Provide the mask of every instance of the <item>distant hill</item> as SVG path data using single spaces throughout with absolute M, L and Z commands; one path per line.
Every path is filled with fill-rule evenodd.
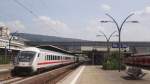
M 67 38 L 52 36 L 42 35 L 36 34 L 22 33 L 18 33 L 15 35 L 20 35 L 18 36 L 22 38 L 23 39 L 27 39 L 25 41 L 39 42 L 75 42 L 86 41 L 88 40 L 75 39 L 71 38 Z

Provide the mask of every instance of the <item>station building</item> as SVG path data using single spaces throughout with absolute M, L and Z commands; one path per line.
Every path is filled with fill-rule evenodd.
M 69 51 L 71 51 L 78 54 L 87 55 L 90 59 L 94 59 L 94 63 L 92 60 L 91 63 L 93 62 L 93 64 L 101 64 L 105 55 L 106 55 L 107 49 L 106 44 L 107 46 L 107 42 L 101 41 L 87 41 L 71 42 L 48 42 L 42 41 L 44 42 L 39 42 L 35 41 L 37 42 L 28 41 L 27 43 L 26 41 L 27 45 L 37 46 L 40 45 L 51 45 L 59 47 Z M 123 51 L 127 51 L 135 53 L 141 53 L 150 52 L 150 42 L 136 42 L 128 41 L 126 42 L 121 42 L 122 47 L 121 50 Z M 118 51 L 118 42 L 109 42 L 110 49 L 111 53 L 113 51 Z
M 23 40 L 20 40 L 22 39 L 16 36 L 11 37 L 13 36 L 10 34 L 10 29 L 9 31 L 8 27 L 4 26 L 1 26 L 0 29 L 0 55 L 2 55 L 7 54 L 8 57 L 8 53 L 11 52 L 12 56 L 14 52 L 15 55 L 19 50 L 20 50 L 25 47 L 25 44 Z
M 26 46 L 33 46 L 50 45 L 56 46 L 58 47 L 74 53 L 84 55 L 82 56 L 87 56 L 91 59 L 95 59 L 92 61 L 90 61 L 94 64 L 101 64 L 105 55 L 106 55 L 107 51 L 107 46 L 106 48 L 107 42 L 103 41 L 68 41 L 49 41 L 32 41 L 21 38 L 19 38 L 19 36 L 12 39 L 10 43 L 10 48 L 9 45 L 9 40 L 11 36 L 10 32 L 8 28 L 4 26 L 1 26 L 0 29 L 0 52 L 3 52 L 3 55 L 6 51 L 7 50 L 18 51 L 25 47 Z M 150 52 L 150 42 L 140 42 L 128 41 L 126 41 L 121 42 L 121 51 L 127 51 L 135 53 L 141 53 Z M 115 42 L 109 42 L 109 44 L 110 52 L 114 51 L 118 51 L 118 42 L 114 41 Z

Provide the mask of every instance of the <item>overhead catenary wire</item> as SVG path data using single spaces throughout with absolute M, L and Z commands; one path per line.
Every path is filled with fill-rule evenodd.
M 39 16 L 30 9 L 23 4 L 17 0 L 15 0 L 13 1 L 22 7 L 26 10 L 31 14 L 37 18 L 39 18 Z M 57 31 L 53 29 L 55 31 L 53 32 L 59 33 Z
M 37 16 L 34 12 L 24 5 L 17 0 L 15 0 L 13 1 L 22 7 L 29 12 L 29 13 L 38 18 L 38 14 Z

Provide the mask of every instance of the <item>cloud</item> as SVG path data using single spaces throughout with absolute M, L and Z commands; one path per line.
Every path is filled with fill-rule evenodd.
M 12 29 L 10 30 L 16 31 L 21 30 L 21 31 L 25 29 L 25 28 L 24 24 L 20 21 L 18 20 L 14 20 L 16 21 L 12 21 L 6 22 L 6 25 L 10 28 Z
M 122 35 L 123 39 L 122 37 L 123 40 L 138 41 L 150 41 L 150 32 L 149 34 L 150 28 L 150 23 L 149 25 L 150 19 L 150 6 L 148 6 L 146 7 L 141 10 L 140 10 L 135 11 L 131 12 L 136 14 L 132 16 L 129 20 L 136 20 L 140 23 L 135 24 L 133 23 L 129 23 L 125 24 L 123 30 Z
M 101 9 L 105 11 L 110 11 L 111 10 L 111 6 L 110 6 L 106 4 L 101 4 Z
M 24 25 L 21 21 L 17 20 L 14 20 L 14 21 L 0 22 L 0 26 L 5 26 L 9 28 L 12 32 L 17 31 L 21 32 L 19 31 L 23 32 L 25 30 L 25 26 Z
M 136 20 L 140 23 L 125 23 L 122 29 L 121 38 L 122 36 L 121 40 L 124 41 L 150 41 L 150 23 L 149 25 L 150 19 L 150 6 L 148 6 L 146 7 L 141 10 L 140 10 L 135 11 L 131 12 L 136 14 L 134 15 L 127 20 L 129 21 Z M 108 37 L 113 31 L 117 31 L 117 29 L 115 25 L 116 24 L 111 23 L 107 23 L 103 24 L 95 20 L 91 21 L 90 21 L 86 28 L 86 34 L 85 34 L 86 39 L 97 40 L 101 41 L 105 41 L 105 38 L 103 37 L 96 37 L 97 34 L 102 34 L 98 32 L 99 30 L 103 31 Z M 113 40 L 118 41 L 118 38 L 117 37 L 114 37 L 110 39 Z M 118 23 L 120 24 L 121 19 Z M 103 18 L 101 19 L 106 19 L 107 18 Z M 88 32 L 88 35 L 86 35 L 87 34 Z M 100 19 L 102 18 L 98 18 Z M 122 20 L 124 20 L 123 18 Z
M 136 20 L 140 23 L 125 23 L 122 29 L 121 38 L 122 36 L 121 40 L 124 41 L 150 41 L 150 23 L 149 25 L 150 19 L 150 6 L 148 6 L 146 7 L 141 10 L 140 10 L 135 11 L 131 12 L 136 14 L 134 15 L 127 20 L 129 21 Z M 105 41 L 105 38 L 103 37 L 96 37 L 97 34 L 102 34 L 98 32 L 99 30 L 103 31 L 108 37 L 113 31 L 117 31 L 117 29 L 114 23 L 107 23 L 103 24 L 95 20 L 91 20 L 93 21 L 90 21 L 85 30 L 86 30 L 86 33 L 81 37 L 86 37 L 86 39 L 92 40 Z M 118 38 L 116 37 L 112 37 L 111 40 L 118 41 Z M 121 21 L 120 19 L 118 23 L 120 24 L 120 20 Z M 106 19 L 107 18 L 103 18 L 101 19 Z M 102 18 L 98 18 L 100 19 Z M 124 20 L 123 18 L 122 20 Z
M 35 24 L 36 28 L 37 29 L 39 29 L 35 32 L 38 33 L 47 35 L 56 36 L 67 37 L 71 37 L 73 32 L 71 30 L 68 26 L 67 24 L 66 24 L 62 21 L 58 20 L 54 20 L 47 16 L 39 16 L 39 17 L 33 20 Z
M 36 21 L 41 22 L 39 23 L 49 27 L 50 28 L 67 28 L 67 25 L 64 23 L 58 20 L 53 20 L 49 17 L 45 16 L 38 16 L 40 17 L 36 19 L 38 20 Z
M 0 26 L 5 26 L 5 23 L 4 22 L 0 22 Z
M 143 10 L 134 11 L 131 13 L 134 13 L 138 15 L 141 15 L 150 14 L 150 6 L 145 7 Z
M 99 31 L 101 31 L 106 34 L 107 37 L 109 37 L 111 33 L 115 31 L 116 29 L 114 25 L 110 25 L 101 23 L 97 20 L 93 20 L 89 21 L 89 22 L 84 31 L 86 31 L 85 36 L 83 36 L 87 38 L 86 39 L 91 40 L 95 41 L 93 40 L 102 41 L 106 41 L 105 37 L 104 36 L 98 37 L 96 36 L 99 35 L 104 35 Z M 111 40 L 117 40 L 115 38 L 111 38 Z M 101 19 L 100 17 L 99 19 Z

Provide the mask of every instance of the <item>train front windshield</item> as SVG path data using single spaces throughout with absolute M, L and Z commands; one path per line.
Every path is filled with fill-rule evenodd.
M 36 52 L 30 51 L 23 51 L 19 53 L 18 57 L 18 61 L 23 62 L 28 62 L 32 61 L 32 60 L 35 56 Z

